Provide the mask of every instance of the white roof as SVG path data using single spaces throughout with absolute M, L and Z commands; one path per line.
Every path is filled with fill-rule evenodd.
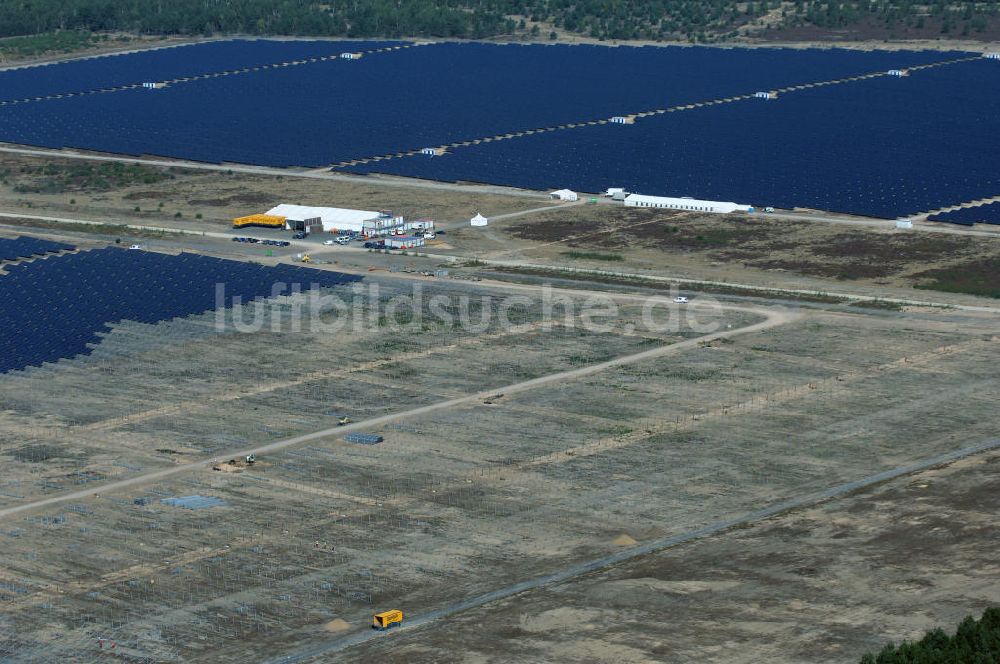
M 486 220 L 486 217 L 485 217 L 479 213 L 478 213 L 471 219 L 475 221 Z
M 605 193 L 605 195 L 610 196 L 616 193 L 624 193 L 624 188 L 608 188 Z
M 571 190 L 567 189 L 562 189 L 554 191 L 549 195 L 557 196 L 555 195 L 562 196 L 570 195 L 574 196 L 577 194 Z
M 378 211 L 369 211 L 339 208 L 306 206 L 290 204 L 281 204 L 269 210 L 266 214 L 282 216 L 295 221 L 315 218 L 319 217 L 324 224 L 347 223 L 358 224 L 362 222 L 379 216 Z

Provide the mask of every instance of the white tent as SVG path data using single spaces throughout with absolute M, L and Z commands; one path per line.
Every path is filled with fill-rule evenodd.
M 478 213 L 470 220 L 471 226 L 487 226 L 488 222 L 487 218 Z
M 338 230 L 360 232 L 363 228 L 363 222 L 379 217 L 379 213 L 375 211 L 370 211 L 338 208 L 307 206 L 288 204 L 280 204 L 267 212 L 267 214 L 286 217 L 288 227 L 291 228 L 308 220 L 319 219 L 322 223 L 324 231 Z
M 687 198 L 664 197 L 635 194 L 631 194 L 624 199 L 624 205 L 630 207 L 662 208 L 700 212 L 723 213 L 729 213 L 738 211 L 751 212 L 752 206 L 726 202 L 712 201 Z
M 558 199 L 564 201 L 578 201 L 578 195 L 574 192 L 568 189 L 559 189 L 561 190 L 554 191 L 550 193 L 550 197 L 554 199 Z

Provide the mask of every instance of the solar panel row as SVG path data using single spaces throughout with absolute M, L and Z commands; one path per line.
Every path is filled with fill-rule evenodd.
M 0 238 L 0 261 L 9 261 L 36 256 L 40 256 L 50 253 L 75 249 L 72 245 L 25 236 L 14 238 Z
M 771 101 L 755 99 L 642 118 L 633 125 L 602 125 L 541 134 L 460 148 L 441 157 L 415 156 L 371 163 L 342 169 L 353 173 L 381 173 L 437 180 L 483 182 L 534 189 L 567 188 L 598 193 L 610 186 L 625 186 L 629 191 L 789 208 L 802 207 L 890 218 L 938 208 L 951 201 L 980 199 L 1000 192 L 1000 172 L 996 168 L 996 155 L 1000 153 L 1000 84 L 1000 69 L 995 62 L 981 59 L 913 73 L 906 78 L 883 77 L 789 93 Z
M 956 53 L 825 50 L 747 49 L 510 45 L 445 43 L 367 57 L 357 63 L 323 62 L 189 83 L 155 91 L 137 90 L 0 108 L 0 135 L 5 141 L 57 148 L 72 147 L 135 155 L 161 155 L 217 163 L 222 161 L 277 166 L 318 166 L 505 133 L 721 98 L 755 91 L 955 58 Z
M 367 57 L 357 63 L 321 62 L 194 82 L 155 91 L 136 90 L 0 108 L 0 140 L 59 148 L 71 147 L 134 155 L 152 154 L 210 162 L 226 161 L 277 166 L 317 166 L 484 137 L 735 96 L 793 85 L 949 61 L 966 54 L 930 51 L 882 51 L 510 45 L 445 43 Z M 352 173 L 379 172 L 441 180 L 470 180 L 537 189 L 568 187 L 588 192 L 622 184 L 635 191 L 788 207 L 807 207 L 889 218 L 995 194 L 1000 186 L 992 155 L 1000 153 L 1000 69 L 994 61 L 978 59 L 910 73 L 782 93 L 775 101 L 754 99 L 643 118 L 633 125 L 590 126 L 459 148 L 442 157 L 406 157 L 352 168 Z M 191 73 L 233 66 L 233 61 L 291 59 L 281 49 L 313 49 L 300 42 L 226 42 L 219 53 L 194 47 L 157 52 L 164 68 Z
M 0 72 L 0 101 L 82 91 L 145 82 L 151 82 L 286 61 L 331 55 L 346 51 L 361 51 L 396 43 L 380 41 L 300 41 L 231 40 L 192 45 L 185 45 L 125 54 L 113 54 L 56 64 L 40 65 Z
M 356 276 L 295 266 L 268 267 L 186 253 L 174 256 L 148 252 L 109 248 L 53 257 L 46 260 L 8 266 L 8 274 L 0 276 L 0 301 L 5 302 L 0 312 L 0 373 L 90 353 L 90 345 L 99 343 L 101 334 L 117 321 L 128 320 L 151 324 L 170 319 L 230 306 L 239 298 L 243 302 L 291 293 L 295 284 L 302 291 L 320 287 L 332 287 L 360 280 Z M 224 299 L 217 302 L 219 285 L 224 285 Z
M 967 226 L 971 226 L 977 223 L 982 223 L 994 225 L 1000 225 L 1000 201 L 961 209 L 929 216 L 928 220 Z

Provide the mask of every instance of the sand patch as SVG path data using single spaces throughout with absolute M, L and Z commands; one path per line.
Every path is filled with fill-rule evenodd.
M 350 629 L 350 624 L 341 618 L 337 618 L 328 622 L 323 625 L 324 630 L 328 632 L 342 632 Z

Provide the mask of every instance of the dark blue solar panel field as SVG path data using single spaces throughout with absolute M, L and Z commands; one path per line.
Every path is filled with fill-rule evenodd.
M 150 252 L 106 248 L 5 265 L 0 279 L 0 373 L 87 354 L 114 322 L 125 320 L 153 323 L 231 306 L 236 298 L 243 302 L 289 294 L 295 286 L 301 291 L 356 282 L 360 277 L 293 266 L 268 267 L 186 253 L 175 256 Z M 55 251 L 72 247 L 36 241 L 35 252 Z M 22 251 L 21 256 L 31 256 L 32 247 L 23 242 L 11 250 Z M 12 243 L 32 238 L 20 238 L 12 242 L 0 241 L 0 254 Z M 217 300 L 217 287 L 223 284 L 222 301 Z
M 982 223 L 994 225 L 1000 225 L 1000 201 L 991 203 L 963 208 L 930 216 L 927 220 L 964 225 L 973 225 L 977 223 Z
M 279 42 L 234 40 L 4 72 L 4 100 L 44 94 L 40 100 L 0 104 L 0 140 L 12 143 L 137 155 L 158 155 L 214 163 L 232 162 L 270 166 L 335 167 L 352 173 L 378 173 L 451 181 L 475 181 L 534 189 L 565 187 L 594 192 L 616 185 L 653 195 L 689 196 L 792 208 L 803 207 L 890 218 L 1000 194 L 995 155 L 1000 151 L 1000 62 L 961 52 L 594 46 L 379 42 Z M 628 125 L 609 124 L 610 117 L 655 112 Z M 446 146 L 448 154 L 432 157 L 419 154 L 420 148 Z M 167 80 L 167 88 L 152 90 L 126 86 Z M 331 57 L 342 51 L 365 52 L 360 61 Z M 555 130 L 486 141 L 482 139 L 544 128 Z M 755 99 L 755 91 L 779 91 L 776 100 Z

